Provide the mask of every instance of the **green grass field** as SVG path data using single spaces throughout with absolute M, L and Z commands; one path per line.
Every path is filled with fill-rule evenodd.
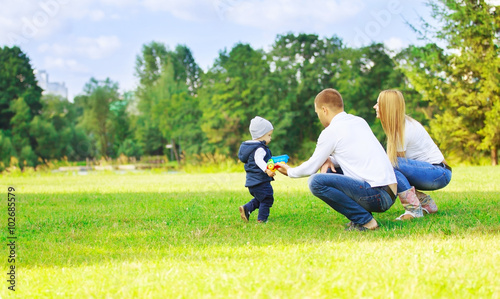
M 253 214 L 250 223 L 243 223 L 236 208 L 251 199 L 244 185 L 244 173 L 195 174 L 150 172 L 122 174 L 94 173 L 84 176 L 72 174 L 50 174 L 14 177 L 0 177 L 3 202 L 1 235 L 2 244 L 7 244 L 7 195 L 9 186 L 16 188 L 16 292 L 8 291 L 8 247 L 4 245 L 0 252 L 3 261 L 0 298 L 15 298 L 500 298 L 500 167 L 455 167 L 451 185 L 431 194 L 440 208 L 439 213 L 405 223 L 393 221 L 403 210 L 398 201 L 388 212 L 374 215 L 382 228 L 372 232 L 344 232 L 344 224 L 349 221 L 308 192 L 307 179 L 291 179 L 278 174 L 274 183 L 275 201 L 268 224 L 257 224 Z

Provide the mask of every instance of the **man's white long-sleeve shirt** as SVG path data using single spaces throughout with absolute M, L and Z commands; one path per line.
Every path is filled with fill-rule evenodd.
M 376 138 L 365 120 L 356 116 L 341 112 L 334 117 L 329 126 L 322 131 L 317 141 L 316 149 L 310 159 L 297 167 L 288 169 L 288 176 L 294 178 L 309 176 L 317 172 L 326 160 L 330 158 L 336 161 L 346 176 L 366 182 L 372 187 L 384 186 L 396 183 L 396 177 L 392 166 L 382 146 Z

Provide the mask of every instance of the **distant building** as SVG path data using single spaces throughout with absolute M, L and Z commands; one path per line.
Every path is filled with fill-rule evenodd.
M 46 95 L 47 94 L 51 94 L 60 96 L 66 99 L 68 98 L 68 92 L 67 87 L 66 87 L 64 82 L 60 83 L 56 82 L 49 82 L 48 74 L 45 70 L 41 70 L 36 72 L 36 78 L 38 82 L 38 84 L 43 90 L 42 94 Z

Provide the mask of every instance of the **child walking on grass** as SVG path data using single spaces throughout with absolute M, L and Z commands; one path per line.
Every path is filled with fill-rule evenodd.
M 241 144 L 238 155 L 239 159 L 243 162 L 246 173 L 246 181 L 245 186 L 254 198 L 244 205 L 239 207 L 239 211 L 243 220 L 248 222 L 250 215 L 254 210 L 259 209 L 257 222 L 262 223 L 267 222 L 274 200 L 273 193 L 273 189 L 270 182 L 274 180 L 275 172 L 267 168 L 267 162 L 272 156 L 271 152 L 268 146 L 272 139 L 273 127 L 269 121 L 261 117 L 257 116 L 251 120 L 249 129 L 251 134 L 252 140 L 246 141 Z

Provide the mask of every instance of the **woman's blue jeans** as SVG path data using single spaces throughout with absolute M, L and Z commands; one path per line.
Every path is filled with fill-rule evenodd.
M 386 191 L 381 188 L 377 187 L 372 188 L 368 183 L 345 176 L 341 174 L 333 173 L 319 173 L 312 175 L 309 179 L 309 187 L 313 195 L 314 195 L 322 200 L 335 210 L 345 216 L 354 223 L 363 225 L 369 222 L 373 217 L 371 212 L 383 212 L 387 210 L 392 206 L 394 202 Z
M 452 174 L 451 170 L 447 169 L 440 165 L 434 165 L 429 163 L 403 158 L 398 158 L 398 165 L 395 170 L 398 186 L 397 191 L 398 193 L 403 192 L 409 189 L 413 186 L 418 190 L 435 190 L 443 188 L 450 182 Z

